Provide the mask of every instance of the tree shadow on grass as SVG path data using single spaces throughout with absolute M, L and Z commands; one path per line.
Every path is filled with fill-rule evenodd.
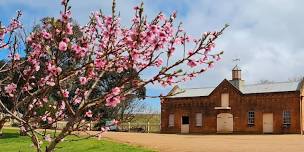
M 20 137 L 20 135 L 18 131 L 12 132 L 13 131 L 7 132 L 4 131 L 2 135 L 1 137 L 0 135 L 0 140 L 3 139 L 18 138 Z

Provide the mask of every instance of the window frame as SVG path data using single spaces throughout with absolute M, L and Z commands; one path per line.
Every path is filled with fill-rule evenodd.
M 289 128 L 291 124 L 291 112 L 288 110 L 284 110 L 282 114 L 282 123 L 284 128 Z
M 198 127 L 202 127 L 203 125 L 203 114 L 201 112 L 197 112 L 196 114 L 195 112 L 195 126 Z M 200 120 L 198 119 L 200 116 Z
M 174 120 L 174 116 L 175 118 L 174 114 L 169 114 L 168 121 L 168 127 L 174 127 L 174 122 L 175 124 Z
M 253 127 L 255 124 L 255 111 L 248 111 L 247 114 L 247 123 L 249 127 Z
M 230 103 L 229 102 L 229 93 L 222 93 L 221 96 L 221 107 L 229 107 Z M 227 95 L 227 98 L 224 97 L 224 95 Z M 224 103 L 224 100 L 228 100 L 226 101 Z M 226 104 L 228 105 L 225 105 Z

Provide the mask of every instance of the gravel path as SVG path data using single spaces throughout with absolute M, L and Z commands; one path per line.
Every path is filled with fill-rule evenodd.
M 104 137 L 112 139 L 121 142 L 141 146 L 163 152 L 304 152 L 304 136 L 298 135 L 186 135 L 164 134 L 155 134 L 133 133 L 108 132 L 103 134 Z

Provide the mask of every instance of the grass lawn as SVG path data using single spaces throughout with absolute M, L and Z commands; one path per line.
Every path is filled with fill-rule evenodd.
M 99 140 L 91 138 L 92 139 L 85 139 L 77 141 L 66 141 L 70 139 L 78 139 L 75 137 L 67 137 L 66 140 L 61 143 L 57 146 L 56 152 L 84 152 L 82 151 L 89 152 L 99 152 L 103 151 L 108 152 L 151 152 L 153 151 L 149 150 L 139 147 L 132 146 L 125 144 L 118 143 L 105 139 Z M 21 136 L 19 136 L 19 130 L 13 129 L 4 129 L 3 134 L 4 132 L 4 136 L 0 138 L 0 152 L 31 152 L 36 150 L 31 146 L 32 144 L 29 137 Z M 43 144 L 44 147 L 47 144 Z

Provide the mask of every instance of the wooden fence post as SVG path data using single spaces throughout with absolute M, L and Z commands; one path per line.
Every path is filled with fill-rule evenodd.
M 148 127 L 147 130 L 149 134 L 150 132 L 150 123 L 148 121 L 147 126 Z
M 128 122 L 128 132 L 130 132 L 131 126 L 130 122 Z

